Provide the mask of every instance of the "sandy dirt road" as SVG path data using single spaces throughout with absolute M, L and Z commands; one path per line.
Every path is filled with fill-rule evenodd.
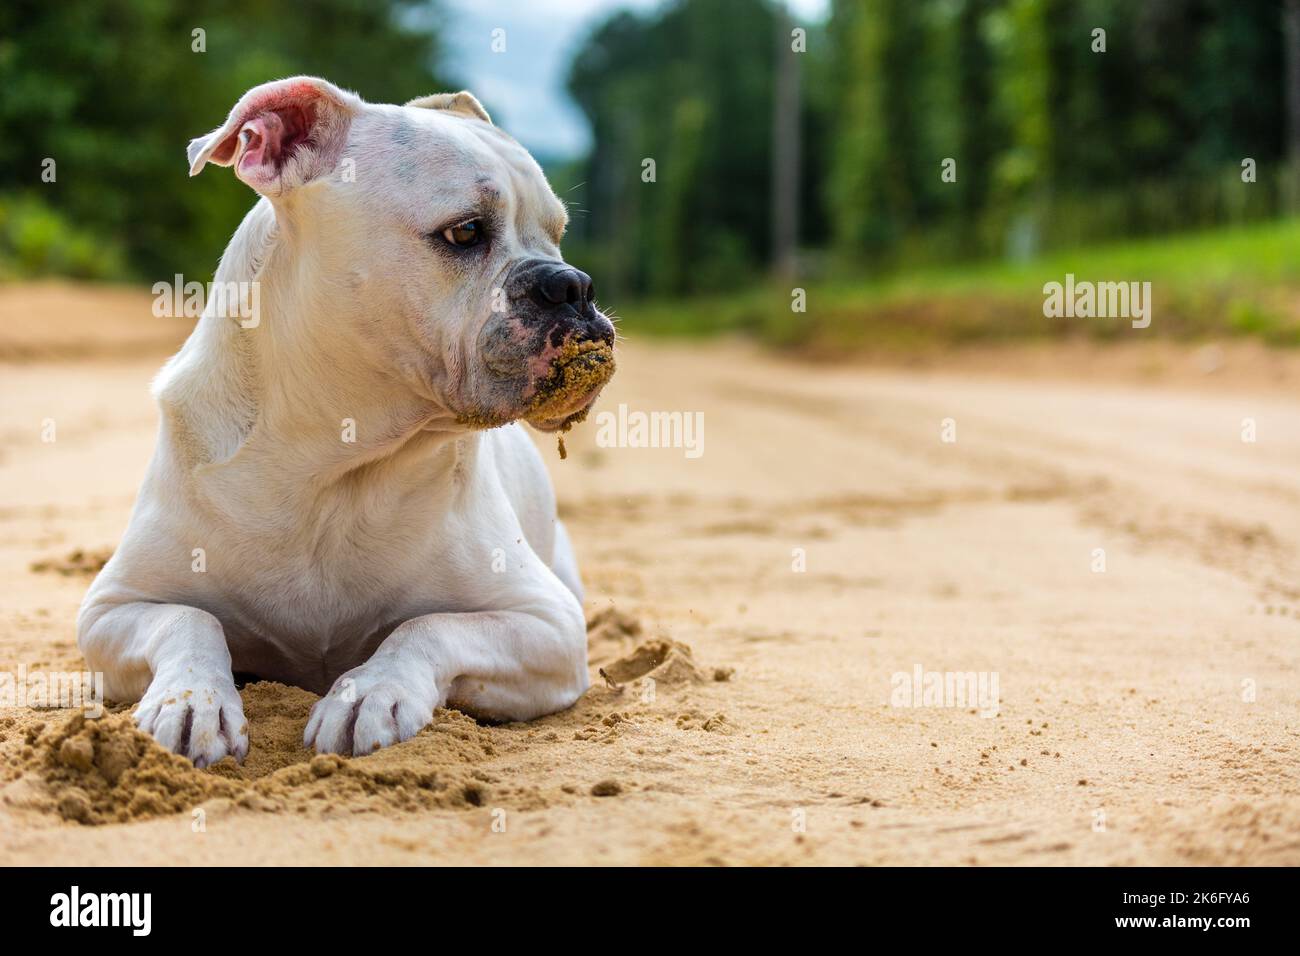
M 482 727 L 449 712 L 413 741 L 357 761 L 314 761 L 297 743 L 312 695 L 265 684 L 244 689 L 254 748 L 246 767 L 199 772 L 131 740 L 120 715 L 111 733 L 68 726 L 72 711 L 17 708 L 0 715 L 0 846 L 8 863 L 1300 864 L 1300 395 L 1294 374 L 1246 375 L 1230 387 L 1203 387 L 1194 376 L 1163 383 L 1071 376 L 1069 350 L 1037 354 L 1044 375 L 997 374 L 995 361 L 922 370 L 798 365 L 738 344 L 656 346 L 632 341 L 598 409 L 703 412 L 703 451 L 597 447 L 595 418 L 569 435 L 566 462 L 542 439 L 587 582 L 594 686 L 573 710 L 526 725 Z M 113 547 L 153 444 L 155 416 L 146 385 L 179 332 L 148 330 L 146 295 L 99 303 L 83 334 L 51 344 L 30 318 L 98 293 L 48 289 L 0 296 L 0 378 L 0 575 L 0 671 L 80 669 L 72 621 L 89 579 L 68 556 Z M 917 670 L 997 675 L 996 717 L 976 706 L 897 706 L 896 688 Z M 105 769 L 104 755 L 127 740 L 125 765 Z M 41 442 L 44 420 L 57 423 L 57 441 Z M 1253 420 L 1257 441 L 1242 441 L 1243 418 Z

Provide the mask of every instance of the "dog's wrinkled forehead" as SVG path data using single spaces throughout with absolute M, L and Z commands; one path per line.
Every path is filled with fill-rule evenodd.
M 374 163 L 386 189 L 401 209 L 427 226 L 440 225 L 455 217 L 494 216 L 513 223 L 521 239 L 539 239 L 558 245 L 567 224 L 567 211 L 552 191 L 536 161 L 520 144 L 490 123 L 447 110 L 407 107 L 378 107 L 356 126 L 347 154 L 356 160 L 359 180 L 366 165 Z

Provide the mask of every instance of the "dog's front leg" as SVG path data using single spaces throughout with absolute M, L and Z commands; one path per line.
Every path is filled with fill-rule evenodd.
M 498 720 L 527 720 L 570 707 L 588 687 L 586 632 L 581 606 L 568 590 L 559 585 L 528 606 L 508 610 L 424 615 L 401 624 L 386 638 L 368 662 L 344 674 L 312 710 L 303 741 L 318 751 L 362 755 L 413 736 L 431 721 L 434 708 L 448 704 L 480 717 Z
M 134 716 L 140 727 L 168 749 L 190 758 L 200 768 L 231 754 L 241 762 L 248 752 L 248 732 L 240 697 L 233 681 L 230 655 L 220 621 L 207 611 L 181 605 L 134 602 L 115 606 L 93 605 L 84 610 L 78 625 L 78 643 L 93 673 L 103 673 L 105 695 L 114 700 L 140 700 Z

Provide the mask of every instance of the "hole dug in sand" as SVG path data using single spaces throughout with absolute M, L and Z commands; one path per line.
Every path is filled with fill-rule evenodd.
M 408 741 L 359 758 L 315 754 L 302 746 L 303 730 L 316 695 L 270 681 L 248 684 L 240 691 L 250 735 L 250 752 L 242 766 L 229 757 L 202 771 L 137 729 L 128 707 L 116 707 L 96 720 L 79 713 L 30 723 L 8 758 L 9 782 L 0 792 L 0 799 L 15 809 L 28 809 L 80 825 L 118 824 L 188 813 L 201 806 L 215 812 L 236 810 L 321 816 L 472 808 L 501 804 L 521 809 L 540 808 L 550 802 L 535 785 L 511 781 L 509 771 L 491 772 L 485 767 L 503 745 L 508 753 L 516 746 L 512 727 L 485 727 L 455 710 L 436 710 L 432 724 Z M 667 638 L 640 641 L 641 622 L 612 610 L 594 616 L 590 629 L 593 662 L 604 677 L 574 709 L 555 716 L 559 721 L 580 726 L 631 683 L 649 677 L 664 689 L 675 689 L 666 712 L 653 709 L 635 719 L 648 721 L 647 729 L 659 726 L 729 732 L 725 716 L 696 710 L 686 688 L 730 677 L 730 669 L 707 670 L 696 665 L 690 647 Z
M 492 797 L 508 798 L 516 805 L 529 794 L 515 794 L 477 766 L 495 754 L 488 730 L 456 711 L 438 710 L 432 724 L 411 740 L 358 759 L 315 754 L 303 748 L 300 737 L 315 696 L 297 688 L 266 682 L 247 686 L 241 694 L 250 729 L 250 754 L 242 767 L 228 757 L 208 770 L 198 770 L 186 759 L 169 752 L 136 728 L 128 710 L 91 719 L 79 713 L 47 729 L 34 726 L 26 776 L 38 785 L 25 788 L 25 805 L 86 825 L 130 822 L 191 811 L 201 805 L 235 807 L 274 813 L 346 813 L 478 807 Z

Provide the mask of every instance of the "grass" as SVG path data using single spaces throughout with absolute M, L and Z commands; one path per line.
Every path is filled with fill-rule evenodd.
M 1104 339 L 1139 333 L 1193 340 L 1232 335 L 1256 336 L 1273 345 L 1300 346 L 1300 218 L 1253 226 L 1111 244 L 1055 253 L 1025 262 L 989 262 L 943 268 L 929 268 L 855 281 L 835 280 L 805 283 L 807 312 L 793 312 L 791 288 L 768 283 L 728 295 L 676 301 L 652 300 L 622 306 L 623 329 L 634 334 L 689 336 L 742 332 L 778 346 L 824 352 L 864 349 L 904 350 L 978 342 L 1016 341 L 1084 336 Z M 1048 318 L 1043 315 L 1044 283 L 1064 280 L 1068 272 L 1079 282 L 1149 281 L 1152 285 L 1152 322 L 1148 329 L 1134 330 L 1127 319 Z

